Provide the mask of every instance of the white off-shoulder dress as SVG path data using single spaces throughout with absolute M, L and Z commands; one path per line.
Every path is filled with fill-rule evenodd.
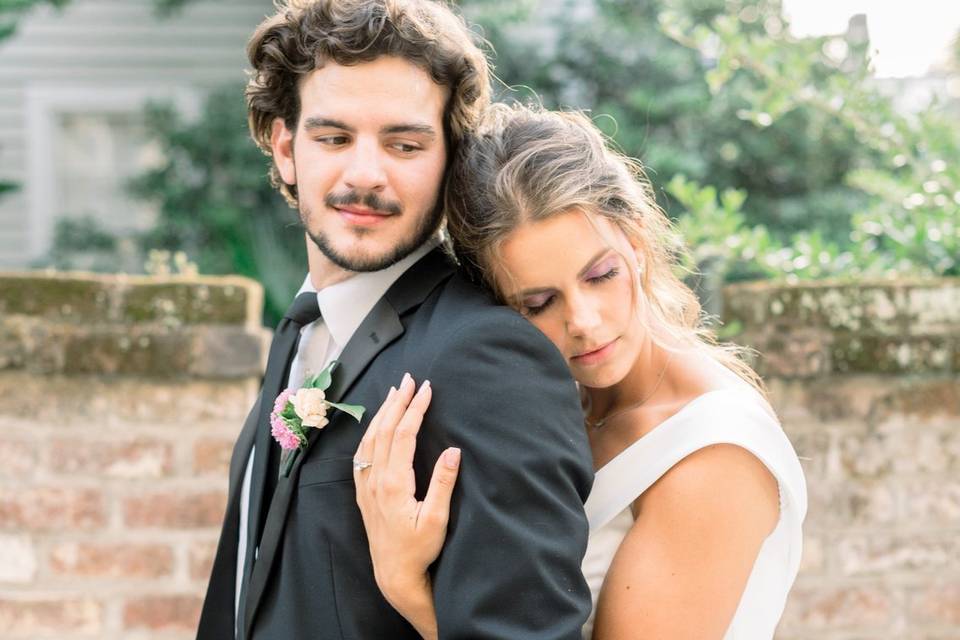
M 776 527 L 763 543 L 732 621 L 725 635 L 725 640 L 763 640 L 772 638 L 799 567 L 802 544 L 801 526 L 806 512 L 807 502 L 805 479 L 794 449 L 760 394 L 751 388 L 713 390 L 697 397 L 623 451 L 597 471 L 592 491 L 585 505 L 591 532 L 582 567 L 593 596 L 593 611 L 583 630 L 583 639 L 591 639 L 598 595 L 605 575 L 619 546 L 633 523 L 631 503 L 675 464 L 695 451 L 714 444 L 733 444 L 748 450 L 763 462 L 778 482 L 780 513 Z M 642 629 L 638 629 L 638 637 L 643 637 Z

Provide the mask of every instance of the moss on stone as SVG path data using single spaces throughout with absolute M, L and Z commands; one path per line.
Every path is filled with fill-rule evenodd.
M 186 324 L 243 324 L 246 320 L 248 301 L 247 289 L 232 284 L 214 285 L 195 283 L 159 283 L 134 286 L 127 289 L 123 298 L 123 318 L 131 322 L 177 321 Z
M 922 372 L 960 372 L 960 278 L 853 282 L 814 282 L 788 285 L 767 282 L 730 285 L 725 290 L 724 321 L 744 328 L 736 339 L 770 355 L 772 359 L 799 351 L 814 353 L 816 349 L 809 343 L 813 334 L 820 341 L 827 356 L 826 372 L 899 374 Z M 790 367 L 784 365 L 782 375 L 792 376 Z
M 85 320 L 100 316 L 108 298 L 108 288 L 101 282 L 90 280 L 78 280 L 41 277 L 0 276 L 0 314 L 19 314 L 40 317 Z
M 810 283 L 787 285 L 772 283 L 755 283 L 731 285 L 725 288 L 724 318 L 728 321 L 740 321 L 748 326 L 766 323 L 774 319 L 787 321 L 799 325 L 820 325 L 834 330 L 865 331 L 890 335 L 907 334 L 916 326 L 941 327 L 946 324 L 955 327 L 960 326 L 960 278 L 943 278 L 920 282 L 846 283 L 842 284 Z
M 168 325 L 191 324 L 224 324 L 243 325 L 250 324 L 254 314 L 259 317 L 260 310 L 255 303 L 261 299 L 259 284 L 249 279 L 237 277 L 159 278 L 139 276 L 62 273 L 26 273 L 0 274 L 0 313 L 22 315 L 79 323 L 149 323 L 158 322 Z
M 960 347 L 960 339 L 949 336 L 935 336 L 920 338 L 910 338 L 855 334 L 843 334 L 834 336 L 830 349 L 830 356 L 833 370 L 842 373 L 870 373 L 901 374 L 931 372 L 944 372 L 956 371 L 952 356 Z

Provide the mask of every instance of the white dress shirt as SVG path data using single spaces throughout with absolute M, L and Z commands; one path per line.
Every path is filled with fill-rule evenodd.
M 297 295 L 307 292 L 316 292 L 322 318 L 303 327 L 296 354 L 291 365 L 287 388 L 299 388 L 307 376 L 318 372 L 339 356 L 359 326 L 378 301 L 404 272 L 439 244 L 439 239 L 432 238 L 404 259 L 383 270 L 372 272 L 357 273 L 345 280 L 316 291 L 308 273 Z M 239 601 L 246 551 L 250 488 L 255 450 L 254 446 L 248 459 L 241 489 L 238 552 L 235 599 L 235 620 L 239 609 Z M 273 402 L 272 398 L 264 398 L 263 402 Z

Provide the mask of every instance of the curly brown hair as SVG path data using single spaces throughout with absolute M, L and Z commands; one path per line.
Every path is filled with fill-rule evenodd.
M 433 80 L 450 91 L 443 117 L 445 138 L 451 158 L 466 133 L 473 128 L 490 101 L 490 73 L 486 57 L 478 44 L 479 40 L 450 6 L 431 0 L 282 0 L 277 3 L 277 12 L 260 24 L 248 43 L 247 54 L 252 68 L 246 90 L 249 129 L 256 143 L 268 156 L 272 156 L 270 140 L 273 121 L 279 116 L 290 131 L 295 131 L 300 115 L 299 80 L 329 61 L 346 66 L 370 61 L 385 55 L 401 57 L 427 72 Z M 270 179 L 293 207 L 297 205 L 297 186 L 284 184 L 275 166 L 271 164 Z

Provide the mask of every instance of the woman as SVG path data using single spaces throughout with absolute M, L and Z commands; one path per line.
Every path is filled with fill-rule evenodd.
M 595 127 L 583 115 L 496 106 L 477 135 L 461 151 L 452 170 L 448 202 L 449 227 L 461 262 L 541 330 L 565 357 L 579 386 L 597 477 L 585 507 L 592 531 L 582 567 L 594 597 L 594 611 L 584 628 L 584 638 L 771 638 L 799 566 L 802 521 L 806 510 L 805 481 L 797 458 L 766 400 L 760 381 L 732 346 L 717 345 L 701 324 L 699 303 L 676 275 L 678 253 L 667 218 L 656 206 L 637 166 L 608 147 Z M 441 551 L 460 450 L 447 450 L 438 464 L 424 502 L 415 500 L 412 466 L 415 432 L 431 400 L 428 381 L 419 388 L 408 377 L 388 396 L 360 444 L 356 459 L 374 463 L 355 472 L 357 499 L 367 530 L 378 584 L 389 601 L 426 638 L 438 637 L 428 567 Z

